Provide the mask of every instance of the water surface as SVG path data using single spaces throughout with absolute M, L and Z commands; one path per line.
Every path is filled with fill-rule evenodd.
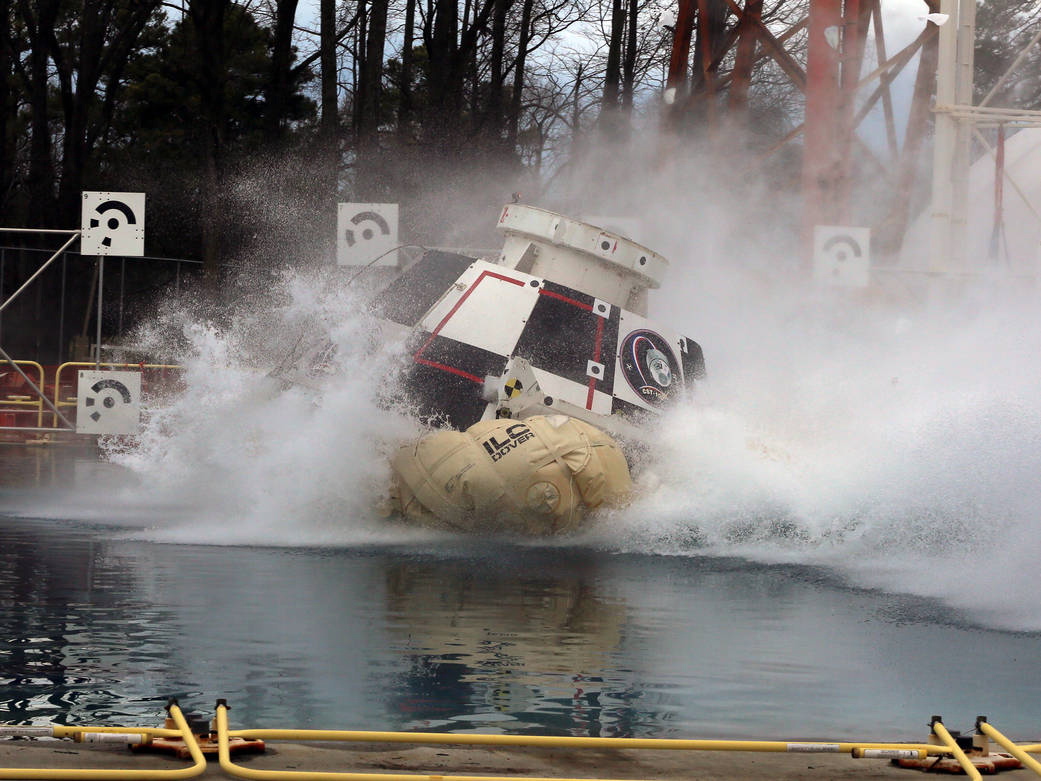
M 646 457 L 632 463 L 639 489 L 631 508 L 599 516 L 587 531 L 564 540 L 526 541 L 449 537 L 389 523 L 375 511 L 388 486 L 388 453 L 421 432 L 415 420 L 389 402 L 399 347 L 373 339 L 378 332 L 350 291 L 290 275 L 276 286 L 275 303 L 238 301 L 220 326 L 173 305 L 140 338 L 142 349 L 160 354 L 174 341 L 185 367 L 182 392 L 150 410 L 134 443 L 108 443 L 104 461 L 63 451 L 7 448 L 0 456 L 0 721 L 156 721 L 169 695 L 206 714 L 224 696 L 240 725 L 709 737 L 922 739 L 934 713 L 954 728 L 969 728 L 981 713 L 1014 737 L 1037 737 L 1041 729 L 1041 604 L 1037 599 L 1041 538 L 1041 333 L 1036 294 L 978 289 L 955 307 L 868 304 L 772 276 L 728 282 L 740 263 L 713 269 L 692 258 L 661 292 L 661 317 L 703 344 L 710 373 L 692 399 L 668 410 L 647 432 Z M 273 388 L 256 367 L 277 365 L 305 326 L 326 322 L 338 350 L 333 373 L 318 391 Z
M 577 544 L 546 546 L 456 538 L 330 547 L 255 546 L 243 538 L 230 545 L 190 545 L 135 539 L 127 525 L 22 515 L 0 518 L 0 722 L 151 723 L 169 695 L 206 714 L 219 696 L 229 699 L 235 723 L 254 726 L 467 731 L 619 736 L 920 739 L 931 714 L 942 714 L 952 728 L 969 727 L 980 713 L 1011 734 L 1037 735 L 1041 635 L 984 629 L 938 601 L 852 587 L 822 567 L 758 563 L 734 556 L 619 553 Z M 24 490 L 1 494 L 29 506 L 58 490 L 45 483 L 28 499 Z M 97 480 L 86 460 L 78 474 Z

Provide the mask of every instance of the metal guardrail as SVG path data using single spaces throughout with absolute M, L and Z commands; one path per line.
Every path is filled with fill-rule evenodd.
M 75 396 L 60 400 L 61 375 L 64 370 L 71 367 L 90 369 L 100 366 L 109 369 L 119 369 L 117 368 L 148 370 L 183 370 L 183 366 L 172 364 L 97 362 L 70 361 L 59 365 L 55 371 L 54 391 L 53 404 L 58 409 L 65 407 L 74 407 L 78 404 Z M 52 425 L 57 426 L 57 415 L 52 413 Z
M 53 389 L 49 397 L 47 393 L 47 370 L 36 361 L 10 359 L 6 356 L 0 356 L 0 370 L 5 366 L 13 366 L 28 385 L 24 393 L 9 392 L 0 397 L 0 431 L 52 433 L 75 433 L 75 426 L 69 418 L 62 414 L 62 408 L 77 407 L 77 397 L 66 392 L 63 397 L 62 372 L 70 368 L 92 369 L 100 366 L 107 369 L 156 370 L 163 373 L 170 371 L 182 371 L 184 366 L 176 364 L 169 364 L 79 361 L 66 362 L 55 368 Z M 36 426 L 17 423 L 10 420 L 10 416 L 23 411 L 36 412 Z M 44 416 L 50 413 L 50 426 L 44 426 Z M 35 376 L 31 378 L 22 368 L 28 368 Z M 64 426 L 58 426 L 59 418 Z
M 1022 763 L 1024 767 L 1041 777 L 1041 764 L 1028 754 L 1035 753 L 1041 753 L 1041 744 L 1034 744 L 1018 745 L 992 727 L 985 719 L 981 718 L 977 720 L 977 729 L 989 738 L 993 740 Z
M 90 369 L 101 367 L 108 369 L 155 370 L 162 372 L 184 370 L 183 366 L 175 364 L 132 363 L 122 362 L 70 361 L 56 366 L 51 397 L 47 395 L 47 371 L 41 364 L 35 361 L 12 359 L 4 353 L 0 358 L 0 370 L 4 366 L 12 366 L 28 386 L 25 393 L 8 393 L 0 398 L 0 431 L 56 433 L 76 431 L 73 422 L 61 412 L 62 408 L 77 407 L 77 396 L 62 397 L 62 372 L 70 368 L 81 368 Z M 11 415 L 23 411 L 36 412 L 36 425 L 7 424 L 4 413 Z M 45 406 L 50 410 L 50 427 L 44 426 Z M 29 369 L 36 377 L 30 377 L 24 369 Z M 64 425 L 59 427 L 59 417 Z
M 935 715 L 928 743 L 905 743 L 860 741 L 834 742 L 620 738 L 330 730 L 308 729 L 229 729 L 227 701 L 218 700 L 210 734 L 195 735 L 175 701 L 170 700 L 167 727 L 0 726 L 0 737 L 48 737 L 71 738 L 79 742 L 118 742 L 145 749 L 156 739 L 181 741 L 195 764 L 174 770 L 114 770 L 34 768 L 0 768 L 0 779 L 87 781 L 141 779 L 146 781 L 187 778 L 201 774 L 206 768 L 202 744 L 212 751 L 214 732 L 220 769 L 230 776 L 255 781 L 479 781 L 586 781 L 590 779 L 546 778 L 514 775 L 486 776 L 415 772 L 405 773 L 256 769 L 232 762 L 232 742 L 258 742 L 272 740 L 415 744 L 445 746 L 541 747 L 580 749 L 703 751 L 849 754 L 852 758 L 918 760 L 954 758 L 969 779 L 983 781 L 970 756 Z M 1041 752 L 1041 744 L 1016 744 L 980 717 L 976 721 L 983 748 L 974 755 L 976 759 L 990 757 L 988 740 L 992 740 L 1018 759 L 1022 766 L 1041 778 L 1041 764 L 1029 754 Z
M 100 781 L 105 778 L 114 781 L 164 781 L 168 779 L 185 779 L 200 775 L 206 770 L 207 764 L 188 723 L 180 709 L 174 702 L 166 708 L 177 729 L 142 727 L 94 727 L 57 725 L 37 727 L 0 726 L 0 737 L 47 737 L 70 738 L 79 742 L 118 742 L 133 745 L 145 744 L 155 737 L 171 737 L 183 740 L 193 761 L 191 766 L 168 770 L 136 769 L 19 768 L 0 768 L 0 779 L 28 781 Z
M 934 717 L 933 732 L 939 742 L 918 744 L 874 742 L 813 742 L 610 738 L 541 736 L 385 732 L 361 731 L 258 729 L 229 730 L 226 703 L 220 700 L 216 708 L 216 720 L 220 767 L 230 775 L 255 781 L 407 781 L 580 781 L 575 779 L 525 777 L 521 776 L 483 776 L 411 773 L 405 774 L 263 770 L 244 767 L 233 762 L 228 749 L 230 738 L 274 740 L 368 742 L 480 746 L 510 746 L 618 749 L 802 753 L 848 753 L 854 758 L 895 759 L 925 759 L 930 756 L 954 756 L 968 777 L 976 781 L 982 781 L 981 774 L 938 719 Z M 1041 751 L 1041 745 L 1017 746 L 1017 757 Z M 1024 765 L 1041 776 L 1041 765 L 1028 757 Z M 1001 735 L 982 721 L 987 734 Z M 1015 745 L 1002 735 L 1000 743 L 1006 747 Z
M 36 409 L 36 427 L 43 427 L 43 414 L 44 400 L 38 396 L 34 401 L 31 395 L 17 394 L 7 394 L 0 398 L 0 413 L 9 412 L 20 412 L 25 408 Z M 45 373 L 42 365 L 35 361 L 23 360 L 15 360 L 10 363 L 16 366 L 25 367 L 35 370 L 38 378 L 38 387 L 43 389 L 45 378 Z M 4 362 L 0 362 L 1 368 Z M 19 409 L 9 409 L 13 407 Z

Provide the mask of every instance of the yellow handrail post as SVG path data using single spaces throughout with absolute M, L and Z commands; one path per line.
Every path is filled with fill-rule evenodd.
M 982 777 L 979 771 L 975 767 L 964 752 L 939 719 L 940 718 L 935 716 L 931 726 L 933 732 L 945 745 L 949 751 L 955 758 L 964 771 L 967 776 L 975 781 L 982 781 Z
M 1041 764 L 1026 752 L 1032 748 L 1037 750 L 1038 746 L 1018 746 L 1004 735 L 988 723 L 984 717 L 979 717 L 976 724 L 977 730 L 996 742 L 1021 762 L 1023 766 L 1028 768 L 1037 775 L 1041 777 Z
M 45 372 L 41 364 L 35 361 L 25 360 L 15 360 L 0 348 L 0 359 L 13 367 L 17 373 L 21 376 L 33 391 L 35 395 L 35 401 L 26 398 L 8 399 L 0 400 L 0 404 L 15 407 L 35 407 L 37 411 L 37 428 L 42 427 L 43 411 L 44 404 L 51 405 L 45 394 Z M 38 385 L 21 369 L 22 365 L 36 370 Z
M 192 778 L 201 774 L 206 770 L 206 761 L 188 724 L 176 702 L 167 707 L 177 729 L 141 727 L 95 727 L 55 725 L 47 727 L 6 727 L 0 734 L 68 738 L 83 742 L 104 742 L 106 738 L 115 739 L 122 735 L 122 742 L 144 742 L 154 737 L 179 737 L 185 742 L 194 763 L 190 766 L 169 770 L 135 769 L 0 768 L 0 779 L 27 781 L 161 781 Z M 142 739 L 138 741 L 130 740 L 135 736 Z

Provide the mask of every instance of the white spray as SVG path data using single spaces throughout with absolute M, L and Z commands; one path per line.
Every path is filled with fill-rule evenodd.
M 774 277 L 766 294 L 758 295 L 754 283 L 732 286 L 741 297 L 719 296 L 720 285 L 695 273 L 686 277 L 698 292 L 676 285 L 661 306 L 702 326 L 680 325 L 703 340 L 710 374 L 693 405 L 673 411 L 662 423 L 652 467 L 659 485 L 609 524 L 607 546 L 681 554 L 738 555 L 761 561 L 821 564 L 846 577 L 852 585 L 939 598 L 971 620 L 991 626 L 1031 631 L 1041 629 L 1041 611 L 1035 598 L 1041 543 L 1041 376 L 1041 335 L 1035 292 L 990 288 L 952 306 L 865 303 L 857 292 L 793 287 Z
M 666 286 L 652 298 L 652 315 L 703 344 L 710 374 L 693 405 L 668 412 L 648 460 L 643 492 L 631 509 L 601 519 L 582 540 L 592 546 L 678 555 L 726 555 L 824 565 L 861 586 L 931 596 L 990 626 L 1041 630 L 1041 608 L 1036 607 L 1036 563 L 1041 555 L 1041 435 L 1041 333 L 1034 294 L 988 290 L 951 308 L 930 306 L 911 295 L 866 305 L 861 293 L 813 288 L 765 234 L 699 208 L 697 219 L 678 221 L 672 208 L 657 209 L 663 223 L 649 226 L 653 246 L 674 261 Z M 148 420 L 139 447 L 110 457 L 137 475 L 137 484 L 116 497 L 150 538 L 227 544 L 352 545 L 428 535 L 387 524 L 376 512 L 389 476 L 386 457 L 392 448 L 420 433 L 414 420 L 379 400 L 392 388 L 398 358 L 392 346 L 372 344 L 375 325 L 354 293 L 299 273 L 281 280 L 282 304 L 244 303 L 219 328 L 182 312 L 166 316 L 155 333 L 176 327 L 184 344 L 185 391 Z M 304 329 L 323 323 L 337 345 L 336 372 L 321 393 L 279 388 L 265 375 Z
M 197 321 L 182 311 L 166 317 L 161 330 L 168 332 L 174 319 L 188 345 L 183 392 L 169 404 L 158 408 L 146 423 L 139 445 L 128 451 L 111 453 L 109 458 L 136 473 L 140 484 L 129 490 L 133 500 L 146 491 L 157 505 L 177 508 L 176 514 L 159 514 L 146 535 L 154 539 L 230 544 L 306 545 L 364 543 L 400 537 L 380 519 L 379 506 L 388 486 L 388 452 L 419 432 L 417 424 L 386 401 L 393 395 L 398 344 L 381 344 L 374 337 L 379 328 L 349 287 L 334 292 L 314 278 L 288 274 L 282 281 L 286 301 L 280 306 L 259 305 L 255 311 L 240 311 L 223 327 Z M 319 389 L 284 387 L 267 373 L 302 334 L 313 332 L 316 326 L 327 332 L 336 346 L 331 381 L 315 380 Z

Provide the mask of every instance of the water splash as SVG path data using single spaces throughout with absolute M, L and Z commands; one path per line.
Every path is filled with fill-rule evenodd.
M 598 544 L 673 554 L 736 555 L 759 561 L 821 565 L 857 586 L 938 598 L 969 620 L 990 626 L 1027 631 L 1041 630 L 1041 611 L 1036 602 L 1036 570 L 1041 551 L 1041 394 L 1041 367 L 1035 358 L 1041 346 L 1034 296 L 1003 293 L 955 307 L 923 307 L 912 313 L 874 306 L 821 307 L 803 297 L 799 307 L 781 303 L 742 320 L 736 330 L 718 334 L 707 357 L 714 369 L 697 405 L 674 411 L 660 428 L 657 455 L 649 465 L 656 487 L 599 531 Z
M 391 392 L 399 345 L 373 339 L 379 327 L 365 312 L 362 301 L 348 288 L 334 291 L 312 278 L 289 274 L 281 281 L 284 303 L 239 312 L 224 326 L 201 322 L 183 310 L 173 311 L 153 328 L 153 334 L 178 329 L 187 348 L 185 392 L 151 416 L 135 449 L 110 452 L 110 459 L 130 470 L 140 480 L 124 500 L 146 489 L 158 505 L 179 506 L 178 517 L 162 516 L 143 533 L 151 539 L 228 544 L 300 545 L 361 544 L 399 537 L 379 516 L 378 508 L 388 485 L 389 450 L 418 433 L 418 427 L 406 413 L 387 404 L 385 393 Z M 319 384 L 321 388 L 284 387 L 267 373 L 302 335 L 320 326 L 337 347 L 331 368 L 336 380 Z
M 674 322 L 705 345 L 710 375 L 693 404 L 668 412 L 640 474 L 641 493 L 632 507 L 603 517 L 573 544 L 668 555 L 724 556 L 821 566 L 856 586 L 937 598 L 972 621 L 998 628 L 1041 630 L 1041 609 L 1036 606 L 1036 569 L 1041 550 L 1041 393 L 1041 331 L 1032 294 L 985 296 L 957 307 L 851 305 L 833 292 L 824 297 L 772 283 L 768 293 L 735 278 L 707 279 L 686 273 L 659 302 L 663 321 Z M 162 316 L 143 342 L 177 333 L 187 365 L 185 392 L 149 418 L 137 449 L 110 454 L 136 481 L 109 491 L 94 507 L 79 493 L 76 508 L 62 507 L 58 516 L 126 523 L 147 539 L 226 544 L 347 546 L 429 539 L 431 533 L 389 525 L 377 512 L 389 475 L 386 457 L 394 446 L 420 433 L 408 413 L 381 402 L 400 359 L 396 344 L 377 344 L 375 325 L 352 290 L 332 289 L 317 278 L 287 273 L 278 287 L 280 300 L 243 305 L 218 326 L 180 308 Z M 335 373 L 321 393 L 279 387 L 265 375 L 306 328 L 324 327 L 338 347 Z M 744 310 L 736 312 L 728 292 L 746 295 Z M 689 300 L 703 302 L 693 314 Z

